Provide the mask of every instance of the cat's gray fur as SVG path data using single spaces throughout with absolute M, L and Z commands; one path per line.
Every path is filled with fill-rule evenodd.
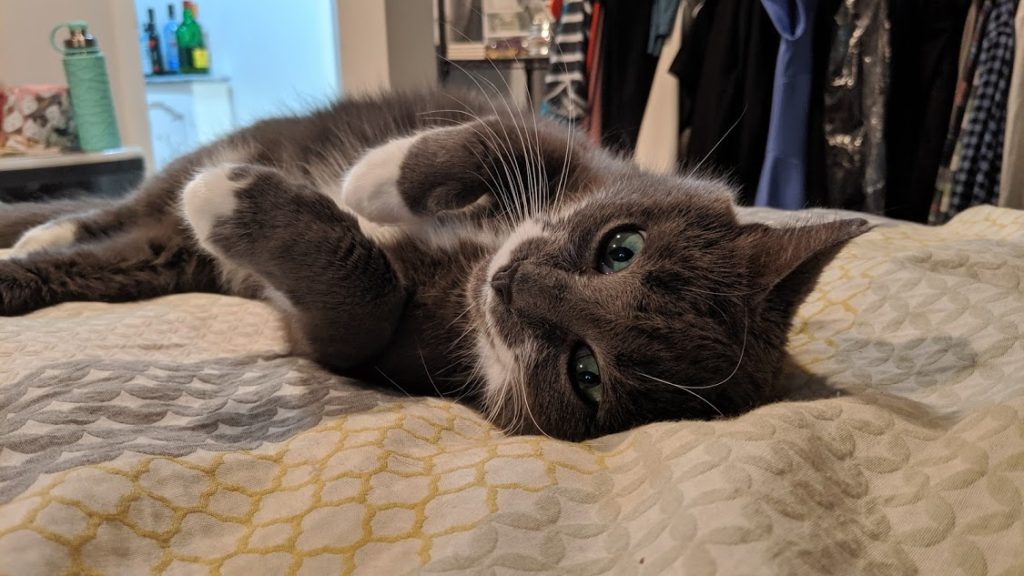
M 509 431 L 582 439 L 658 420 L 733 415 L 772 398 L 792 317 L 827 262 L 844 243 L 868 228 L 858 219 L 784 229 L 736 222 L 729 188 L 718 180 L 653 175 L 588 143 L 564 128 L 500 104 L 440 92 L 347 100 L 307 116 L 266 120 L 176 161 L 121 202 L 42 225 L 23 236 L 13 258 L 0 261 L 0 315 L 15 315 L 69 300 L 124 301 L 186 291 L 209 291 L 268 298 L 287 312 L 298 348 L 336 371 L 410 392 L 462 398 Z M 598 244 L 609 232 L 625 225 L 645 230 L 647 245 L 631 267 L 612 275 L 596 270 Z M 574 387 L 568 369 L 572 349 L 582 341 L 595 351 L 605 391 L 600 403 L 587 402 Z M 0 208 L 0 230 L 15 228 L 28 209 Z

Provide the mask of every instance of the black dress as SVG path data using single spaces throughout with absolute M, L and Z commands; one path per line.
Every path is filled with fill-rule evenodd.
M 779 42 L 779 36 L 759 1 L 743 0 L 707 1 L 697 15 L 689 34 L 683 36 L 680 50 L 671 68 L 680 81 L 680 129 L 690 128 L 690 134 L 683 161 L 689 167 L 700 166 L 729 176 L 739 187 L 739 200 L 742 204 L 753 205 L 763 161 L 770 117 L 774 74 Z
M 886 114 L 886 158 L 887 174 L 885 213 L 891 217 L 919 222 L 927 221 L 953 102 L 958 73 L 958 62 L 961 38 L 970 0 L 890 0 L 891 43 L 892 47 L 888 110 Z

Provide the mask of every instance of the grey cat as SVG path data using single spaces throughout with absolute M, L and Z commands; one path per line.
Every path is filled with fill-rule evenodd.
M 206 291 L 269 299 L 287 314 L 296 349 L 337 372 L 408 391 L 463 399 L 510 433 L 539 433 L 570 440 L 585 439 L 654 421 L 734 415 L 773 398 L 792 317 L 825 265 L 845 242 L 867 230 L 867 222 L 855 219 L 790 228 L 737 223 L 729 186 L 712 178 L 657 176 L 593 145 L 569 129 L 497 103 L 447 92 L 345 100 L 306 116 L 267 120 L 179 159 L 124 200 L 46 222 L 23 233 L 8 260 L 0 260 L 0 315 L 16 315 L 70 300 L 125 301 L 187 291 Z M 49 214 L 45 206 L 0 208 L 0 230 L 10 235 Z

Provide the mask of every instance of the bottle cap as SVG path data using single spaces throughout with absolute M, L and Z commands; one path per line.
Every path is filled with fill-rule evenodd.
M 69 27 L 70 37 L 64 40 L 64 44 L 66 48 L 83 48 L 96 46 L 96 39 L 89 33 L 85 27 L 78 28 L 74 27 Z
M 87 23 L 83 21 L 70 21 L 56 26 L 51 32 L 50 38 L 52 46 L 59 51 L 61 51 L 55 41 L 57 32 L 62 28 L 67 27 L 69 31 L 69 37 L 63 41 L 64 48 L 75 50 L 87 48 L 93 48 L 97 46 L 97 40 L 87 29 Z

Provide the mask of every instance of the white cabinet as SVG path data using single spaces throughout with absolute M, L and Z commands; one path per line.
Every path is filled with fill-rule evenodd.
M 234 129 L 234 111 L 230 83 L 226 78 L 182 75 L 181 76 L 151 77 L 146 79 L 146 96 L 154 158 L 154 167 L 157 171 L 174 159 L 216 139 Z

